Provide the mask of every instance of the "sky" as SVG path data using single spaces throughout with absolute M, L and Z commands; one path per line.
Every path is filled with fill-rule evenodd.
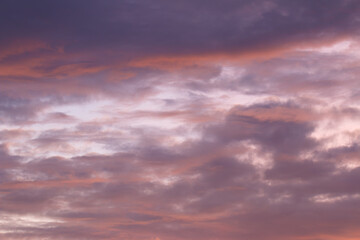
M 47 0 L 0 0 L 0 239 L 9 240 L 285 240 L 360 240 L 360 65 L 360 1 L 353 0 Z

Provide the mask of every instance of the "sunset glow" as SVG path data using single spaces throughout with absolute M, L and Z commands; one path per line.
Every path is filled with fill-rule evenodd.
M 28 0 L 0 0 L 0 240 L 360 240 L 360 79 L 360 1 L 353 0 Z

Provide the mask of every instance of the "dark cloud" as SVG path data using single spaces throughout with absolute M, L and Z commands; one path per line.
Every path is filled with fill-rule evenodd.
M 304 150 L 308 150 L 316 144 L 309 136 L 314 128 L 308 118 L 301 115 L 307 112 L 296 106 L 291 106 L 291 103 L 284 104 L 271 103 L 263 105 L 255 105 L 247 107 L 234 107 L 227 116 L 225 123 L 209 128 L 208 138 L 217 138 L 219 142 L 227 143 L 235 141 L 253 140 L 259 142 L 263 147 L 271 150 L 276 153 L 283 154 L 295 155 Z M 297 118 L 299 118 L 299 123 Z
M 266 178 L 273 180 L 289 180 L 298 179 L 308 181 L 306 180 L 311 180 L 315 178 L 320 178 L 324 176 L 328 176 L 330 174 L 335 170 L 335 166 L 328 162 L 317 162 L 307 160 L 303 161 L 277 161 L 272 169 L 265 172 Z
M 25 1 L 6 1 L 2 3 L 2 30 L 8 35 L 7 40 L 30 38 L 42 40 L 51 44 L 64 44 L 66 53 L 95 47 L 95 50 L 105 50 L 104 46 L 117 49 L 127 57 L 135 56 L 139 54 L 154 54 L 208 52 L 242 50 L 269 46 L 275 43 L 280 44 L 291 41 L 306 40 L 310 36 L 320 39 L 324 37 L 332 37 L 336 34 L 346 34 L 356 29 L 356 17 L 359 4 L 355 1 L 302 1 L 256 1 L 234 1 L 230 0 L 220 3 L 213 1 L 184 1 L 178 3 L 163 1 L 150 1 L 146 2 L 134 1 L 108 1 L 104 3 L 100 1 L 63 1 L 55 3 L 50 3 L 46 1 L 37 1 L 31 4 Z

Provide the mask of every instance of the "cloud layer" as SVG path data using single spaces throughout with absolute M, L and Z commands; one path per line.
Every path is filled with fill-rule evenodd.
M 178 240 L 183 239 L 216 240 L 354 240 L 360 238 L 360 157 L 360 94 L 358 81 L 360 57 L 359 26 L 360 2 L 348 0 L 240 1 L 187 0 L 179 1 L 152 0 L 148 1 L 129 0 L 45 1 L 3 0 L 0 9 L 0 123 L 0 238 L 7 240 L 36 240 L 40 239 L 71 240 L 114 239 L 135 240 Z

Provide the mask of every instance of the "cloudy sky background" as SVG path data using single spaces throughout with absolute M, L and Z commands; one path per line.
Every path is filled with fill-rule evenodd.
M 358 78 L 360 71 L 360 2 L 355 0 L 275 0 L 271 1 L 205 0 L 106 0 L 70 0 L 52 1 L 0 0 L 0 238 L 7 240 L 123 240 L 360 240 L 360 91 Z

